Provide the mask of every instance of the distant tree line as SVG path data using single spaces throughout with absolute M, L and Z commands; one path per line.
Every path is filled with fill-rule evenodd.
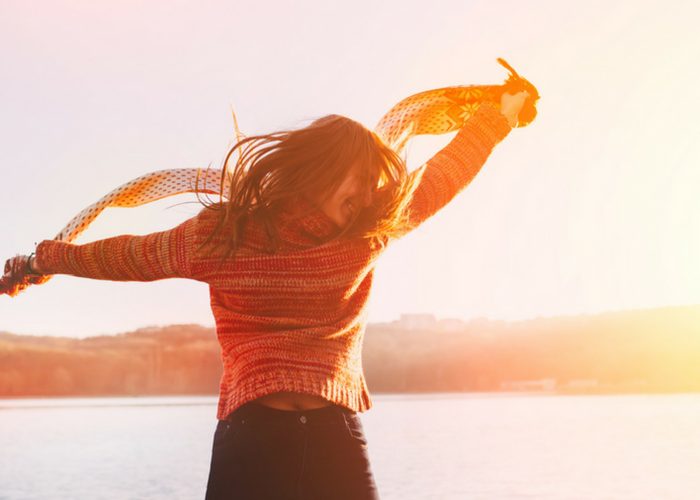
M 363 366 L 371 392 L 435 392 L 504 390 L 513 381 L 550 379 L 559 392 L 651 392 L 700 391 L 700 307 L 693 306 L 580 317 L 540 319 L 520 322 L 474 321 L 455 331 L 405 330 L 390 324 L 369 324 L 364 337 Z M 176 325 L 159 328 L 146 328 L 123 334 L 82 339 L 24 336 L 0 333 L 0 397 L 43 396 L 217 394 L 222 370 L 219 347 L 214 329 L 195 325 Z
M 222 371 L 219 347 L 213 330 L 196 325 L 179 325 L 160 328 L 148 328 L 125 334 L 78 339 L 0 335 L 0 396 L 59 395 L 138 395 L 173 394 L 203 394 L 216 392 Z

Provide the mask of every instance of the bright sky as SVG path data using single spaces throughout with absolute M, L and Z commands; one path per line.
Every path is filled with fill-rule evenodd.
M 514 130 L 496 149 L 472 184 L 429 223 L 394 245 L 377 264 L 369 321 L 391 321 L 404 312 L 431 312 L 440 317 L 515 319 L 700 303 L 700 92 L 695 89 L 699 77 L 700 41 L 695 28 L 700 9 L 695 1 L 588 0 L 575 3 L 551 0 L 515 1 L 317 1 L 235 2 L 213 1 L 123 2 L 3 0 L 0 4 L 0 128 L 2 191 L 0 198 L 0 258 L 31 252 L 36 241 L 53 238 L 71 217 L 115 187 L 149 171 L 167 168 L 219 166 L 233 135 L 229 106 L 234 106 L 243 132 L 250 134 L 303 125 L 309 119 L 330 113 L 345 114 L 371 127 L 395 102 L 416 92 L 449 85 L 501 84 L 508 74 L 495 60 L 501 56 L 540 89 L 539 117 L 530 127 Z M 117 283 L 58 275 L 45 285 L 34 287 L 14 298 L 0 297 L 0 330 L 26 334 L 84 336 L 125 331 L 143 326 L 190 322 L 213 325 L 206 284 L 170 279 L 149 283 Z M 82 243 L 119 234 L 142 234 L 168 228 L 197 213 L 196 204 L 170 206 L 195 199 L 184 195 L 135 209 L 108 209 L 76 242 Z M 409 149 L 409 165 L 414 168 L 448 141 L 446 137 L 415 140 Z

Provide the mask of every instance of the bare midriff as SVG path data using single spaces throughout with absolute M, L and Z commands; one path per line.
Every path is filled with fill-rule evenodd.
M 309 410 L 332 405 L 333 403 L 322 397 L 313 395 L 294 392 L 277 392 L 254 399 L 254 402 L 271 408 L 290 411 Z

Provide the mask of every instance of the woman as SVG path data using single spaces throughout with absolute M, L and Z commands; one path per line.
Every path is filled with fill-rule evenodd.
M 415 228 L 439 210 L 474 178 L 495 146 L 517 123 L 517 117 L 528 92 L 513 94 L 504 93 L 499 107 L 484 102 L 446 147 L 425 164 L 420 175 L 408 175 L 403 161 L 373 133 L 352 120 L 334 115 L 317 120 L 306 128 L 243 139 L 228 154 L 238 153 L 227 202 L 206 204 L 196 216 L 169 230 L 141 236 L 123 235 L 81 245 L 46 239 L 37 246 L 35 257 L 19 256 L 7 261 L 6 270 L 40 275 L 63 274 L 108 280 L 149 281 L 180 276 L 208 283 L 224 365 L 207 491 L 207 499 L 374 499 L 379 498 L 367 455 L 367 443 L 358 414 L 372 407 L 361 364 L 361 350 L 374 265 L 387 244 Z

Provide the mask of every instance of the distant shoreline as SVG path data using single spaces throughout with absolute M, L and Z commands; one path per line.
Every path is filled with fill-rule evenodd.
M 10 408 L 1 403 L 10 401 L 47 401 L 87 400 L 91 401 L 104 400 L 133 400 L 135 404 L 106 404 L 65 405 L 70 407 L 149 406 L 203 406 L 216 405 L 219 394 L 157 394 L 123 395 L 119 394 L 109 395 L 50 395 L 42 396 L 38 395 L 6 397 L 0 395 L 0 410 Z M 484 398 L 511 397 L 547 396 L 662 396 L 685 395 L 700 395 L 700 391 L 618 392 L 613 391 L 603 392 L 547 391 L 483 391 L 441 392 L 371 392 L 373 399 L 386 399 L 399 400 L 404 398 L 408 400 L 423 399 Z M 39 408 L 45 406 L 31 406 L 27 405 L 22 408 Z M 187 398 L 192 398 L 191 402 L 176 401 Z M 46 405 L 47 408 L 61 408 L 56 405 Z M 197 399 L 212 399 L 206 402 L 198 402 Z M 163 400 L 163 402 L 148 402 L 144 400 Z M 171 402 L 167 399 L 176 400 Z
M 553 318 L 514 323 L 482 320 L 467 323 L 437 319 L 431 315 L 404 315 L 400 321 L 390 324 L 368 324 L 363 338 L 362 369 L 371 394 L 482 394 L 592 395 L 700 393 L 700 306 L 684 307 L 602 314 L 597 316 Z M 192 396 L 216 395 L 223 375 L 221 348 L 214 329 L 195 325 L 171 325 L 166 327 L 149 327 L 118 335 L 76 339 L 21 336 L 0 332 L 0 398 Z

